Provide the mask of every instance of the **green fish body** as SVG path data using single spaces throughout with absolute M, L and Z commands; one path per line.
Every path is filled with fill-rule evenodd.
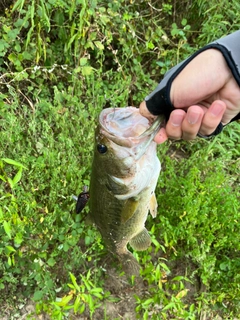
M 110 252 L 117 255 L 123 266 L 125 271 L 129 274 L 138 274 L 139 266 L 133 255 L 127 248 L 128 242 L 134 250 L 145 250 L 151 245 L 151 239 L 145 227 L 145 223 L 149 211 L 155 218 L 157 210 L 157 204 L 154 191 L 156 186 L 160 171 L 160 163 L 156 153 L 156 144 L 153 139 L 160 125 L 161 119 L 159 118 L 150 126 L 149 121 L 145 118 L 141 116 L 138 109 L 133 107 L 126 107 L 128 108 L 105 109 L 100 113 L 98 125 L 95 136 L 95 144 L 90 185 L 90 215 L 101 234 L 105 244 Z

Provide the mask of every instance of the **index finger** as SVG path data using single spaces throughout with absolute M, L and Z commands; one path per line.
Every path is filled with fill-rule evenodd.
M 148 119 L 152 122 L 158 117 L 156 116 L 155 116 L 149 112 L 148 107 L 147 109 L 146 103 L 144 100 L 142 103 L 141 101 L 139 108 L 140 114 Z

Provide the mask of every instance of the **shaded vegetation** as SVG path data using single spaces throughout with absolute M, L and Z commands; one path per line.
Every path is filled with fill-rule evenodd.
M 107 309 L 101 317 L 94 316 L 97 309 L 108 300 L 114 304 L 116 297 L 103 285 L 108 275 L 105 263 L 106 251 L 96 230 L 85 223 L 85 217 L 74 214 L 74 205 L 71 195 L 80 192 L 84 185 L 89 185 L 95 121 L 103 107 L 112 106 L 138 105 L 153 88 L 167 70 L 205 44 L 239 28 L 240 24 L 240 6 L 237 0 L 228 2 L 212 0 L 181 1 L 145 1 L 27 0 L 5 1 L 0 4 L 0 215 L 0 300 L 2 316 L 7 315 L 9 319 L 19 312 L 19 306 L 31 298 L 36 304 L 36 313 L 46 312 L 52 319 L 74 318 L 82 314 L 93 319 L 110 319 Z M 239 246 L 240 241 L 239 174 L 240 161 L 239 126 L 236 122 L 228 126 L 221 136 L 209 141 L 198 140 L 193 142 L 169 142 L 159 147 L 159 157 L 163 166 L 157 189 L 159 212 L 155 221 L 149 217 L 148 224 L 154 245 L 144 253 L 134 253 L 142 266 L 142 277 L 147 287 L 141 296 L 135 283 L 135 315 L 141 319 L 201 319 L 206 311 L 207 319 L 217 319 L 217 315 L 232 320 L 240 314 Z

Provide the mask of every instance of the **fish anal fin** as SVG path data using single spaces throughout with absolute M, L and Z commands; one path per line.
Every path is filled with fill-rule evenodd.
M 157 208 L 158 206 L 156 198 L 155 193 L 153 193 L 150 199 L 149 207 L 150 213 L 153 218 L 155 218 L 157 214 Z
M 145 227 L 144 229 L 133 238 L 129 241 L 129 243 L 134 250 L 141 251 L 145 250 L 150 246 L 151 242 L 151 237 Z
M 133 215 L 137 209 L 138 205 L 138 200 L 134 199 L 135 198 L 131 198 L 127 200 L 126 199 L 125 205 L 123 207 L 121 214 L 121 222 L 124 223 L 128 221 Z

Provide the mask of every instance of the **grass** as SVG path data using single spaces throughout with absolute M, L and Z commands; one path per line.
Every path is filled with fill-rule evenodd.
M 85 277 L 88 273 L 88 279 L 98 288 L 102 287 L 102 270 L 96 271 L 105 252 L 99 235 L 94 228 L 85 224 L 83 217 L 74 215 L 74 203 L 71 196 L 80 192 L 83 186 L 89 183 L 95 121 L 102 106 L 95 98 L 104 101 L 99 93 L 102 89 L 96 81 L 95 91 L 83 103 L 67 92 L 55 88 L 51 102 L 39 97 L 33 109 L 29 104 L 19 102 L 20 96 L 13 96 L 11 101 L 1 104 L 1 178 L 1 251 L 1 303 L 5 303 L 5 296 L 13 296 L 17 292 L 23 297 L 30 297 L 54 318 L 57 312 L 47 305 L 58 297 L 69 296 L 69 273 Z M 159 208 L 158 217 L 154 220 L 149 218 L 148 225 L 154 240 L 154 245 L 149 251 L 139 254 L 138 258 L 144 268 L 143 277 L 148 283 L 152 297 L 150 302 L 146 303 L 146 298 L 136 297 L 138 314 L 146 318 L 149 311 L 154 320 L 154 306 L 163 304 L 162 319 L 172 316 L 195 318 L 203 306 L 224 314 L 237 314 L 239 307 L 238 303 L 239 291 L 239 222 L 239 139 L 237 124 L 231 124 L 222 135 L 210 141 L 198 140 L 194 142 L 171 142 L 158 147 L 160 160 L 163 166 L 157 189 Z M 192 281 L 196 284 L 196 279 L 206 289 L 202 292 L 196 290 L 190 304 L 185 305 L 184 298 L 189 293 L 186 289 L 186 281 Z M 64 299 L 57 307 L 67 308 L 69 301 Z M 176 264 L 185 261 L 181 270 L 176 269 Z M 76 312 L 83 312 L 84 308 L 77 305 Z M 71 297 L 75 302 L 82 292 Z M 102 291 L 101 299 L 110 294 Z M 112 91 L 105 91 L 105 95 L 112 95 Z M 6 161 L 6 157 L 18 162 Z M 95 309 L 95 304 L 91 304 L 93 313 Z M 87 296 L 94 297 L 90 290 Z M 170 274 L 164 279 L 166 271 Z
M 40 8 L 35 19 L 28 21 L 27 7 L 28 1 L 18 1 L 15 5 L 23 8 L 21 12 L 7 10 L 0 18 L 4 28 L 0 31 L 2 38 L 0 45 L 0 131 L 0 302 L 0 317 L 6 316 L 10 319 L 19 314 L 19 306 L 25 304 L 28 299 L 32 300 L 36 311 L 27 316 L 31 319 L 44 312 L 52 319 L 76 318 L 82 315 L 94 319 L 117 319 L 120 308 L 113 315 L 105 305 L 116 309 L 122 301 L 134 317 L 141 319 L 200 319 L 237 318 L 240 312 L 239 245 L 240 194 L 239 183 L 240 149 L 239 124 L 234 123 L 228 126 L 221 135 L 211 140 L 198 139 L 192 142 L 168 142 L 158 147 L 158 154 L 163 166 L 156 191 L 159 207 L 157 219 L 148 218 L 147 227 L 152 237 L 153 245 L 143 253 L 134 253 L 143 268 L 141 274 L 142 284 L 132 279 L 116 293 L 113 289 L 116 279 L 124 279 L 120 269 L 114 262 L 106 260 L 107 253 L 97 231 L 86 220 L 88 207 L 82 215 L 75 215 L 72 195 L 80 193 L 84 185 L 89 185 L 93 145 L 94 130 L 98 115 L 104 106 L 124 106 L 139 103 L 154 87 L 159 73 L 163 73 L 172 65 L 193 51 L 207 37 L 215 37 L 214 32 L 225 32 L 226 24 L 222 23 L 218 12 L 214 17 L 214 29 L 209 21 L 199 20 L 199 26 L 184 12 L 179 13 L 180 21 L 174 20 L 174 5 L 170 3 L 163 6 L 160 17 L 152 1 L 151 12 L 145 3 L 141 3 L 143 15 L 138 17 L 135 0 L 125 7 L 114 1 L 109 8 L 106 3 L 94 7 L 78 6 L 73 10 L 69 3 L 64 4 L 65 16 L 61 10 L 61 3 L 47 2 L 52 10 L 44 5 L 46 15 L 40 20 Z M 86 15 L 92 22 L 91 27 L 86 19 L 82 27 L 87 33 L 92 28 L 91 37 L 84 37 L 79 27 L 74 38 L 70 39 L 68 31 L 74 32 L 74 24 L 80 13 Z M 215 7 L 213 2 L 195 1 L 200 13 L 207 6 Z M 226 20 L 231 22 L 232 10 L 226 7 Z M 202 28 L 198 38 L 190 29 L 195 27 Z M 236 13 L 233 27 L 237 28 L 239 17 Z M 109 17 L 115 17 L 116 25 L 112 26 Z M 60 21 L 64 29 L 57 29 L 56 23 Z M 115 273 L 110 286 L 109 281 L 111 272 Z M 82 54 L 79 58 L 76 51 L 80 46 Z M 20 23 L 25 14 L 26 26 Z M 44 46 L 38 47 L 40 40 L 44 42 Z M 161 50 L 156 52 L 156 42 Z M 165 19 L 160 28 L 161 17 Z M 67 62 L 62 61 L 65 53 Z

